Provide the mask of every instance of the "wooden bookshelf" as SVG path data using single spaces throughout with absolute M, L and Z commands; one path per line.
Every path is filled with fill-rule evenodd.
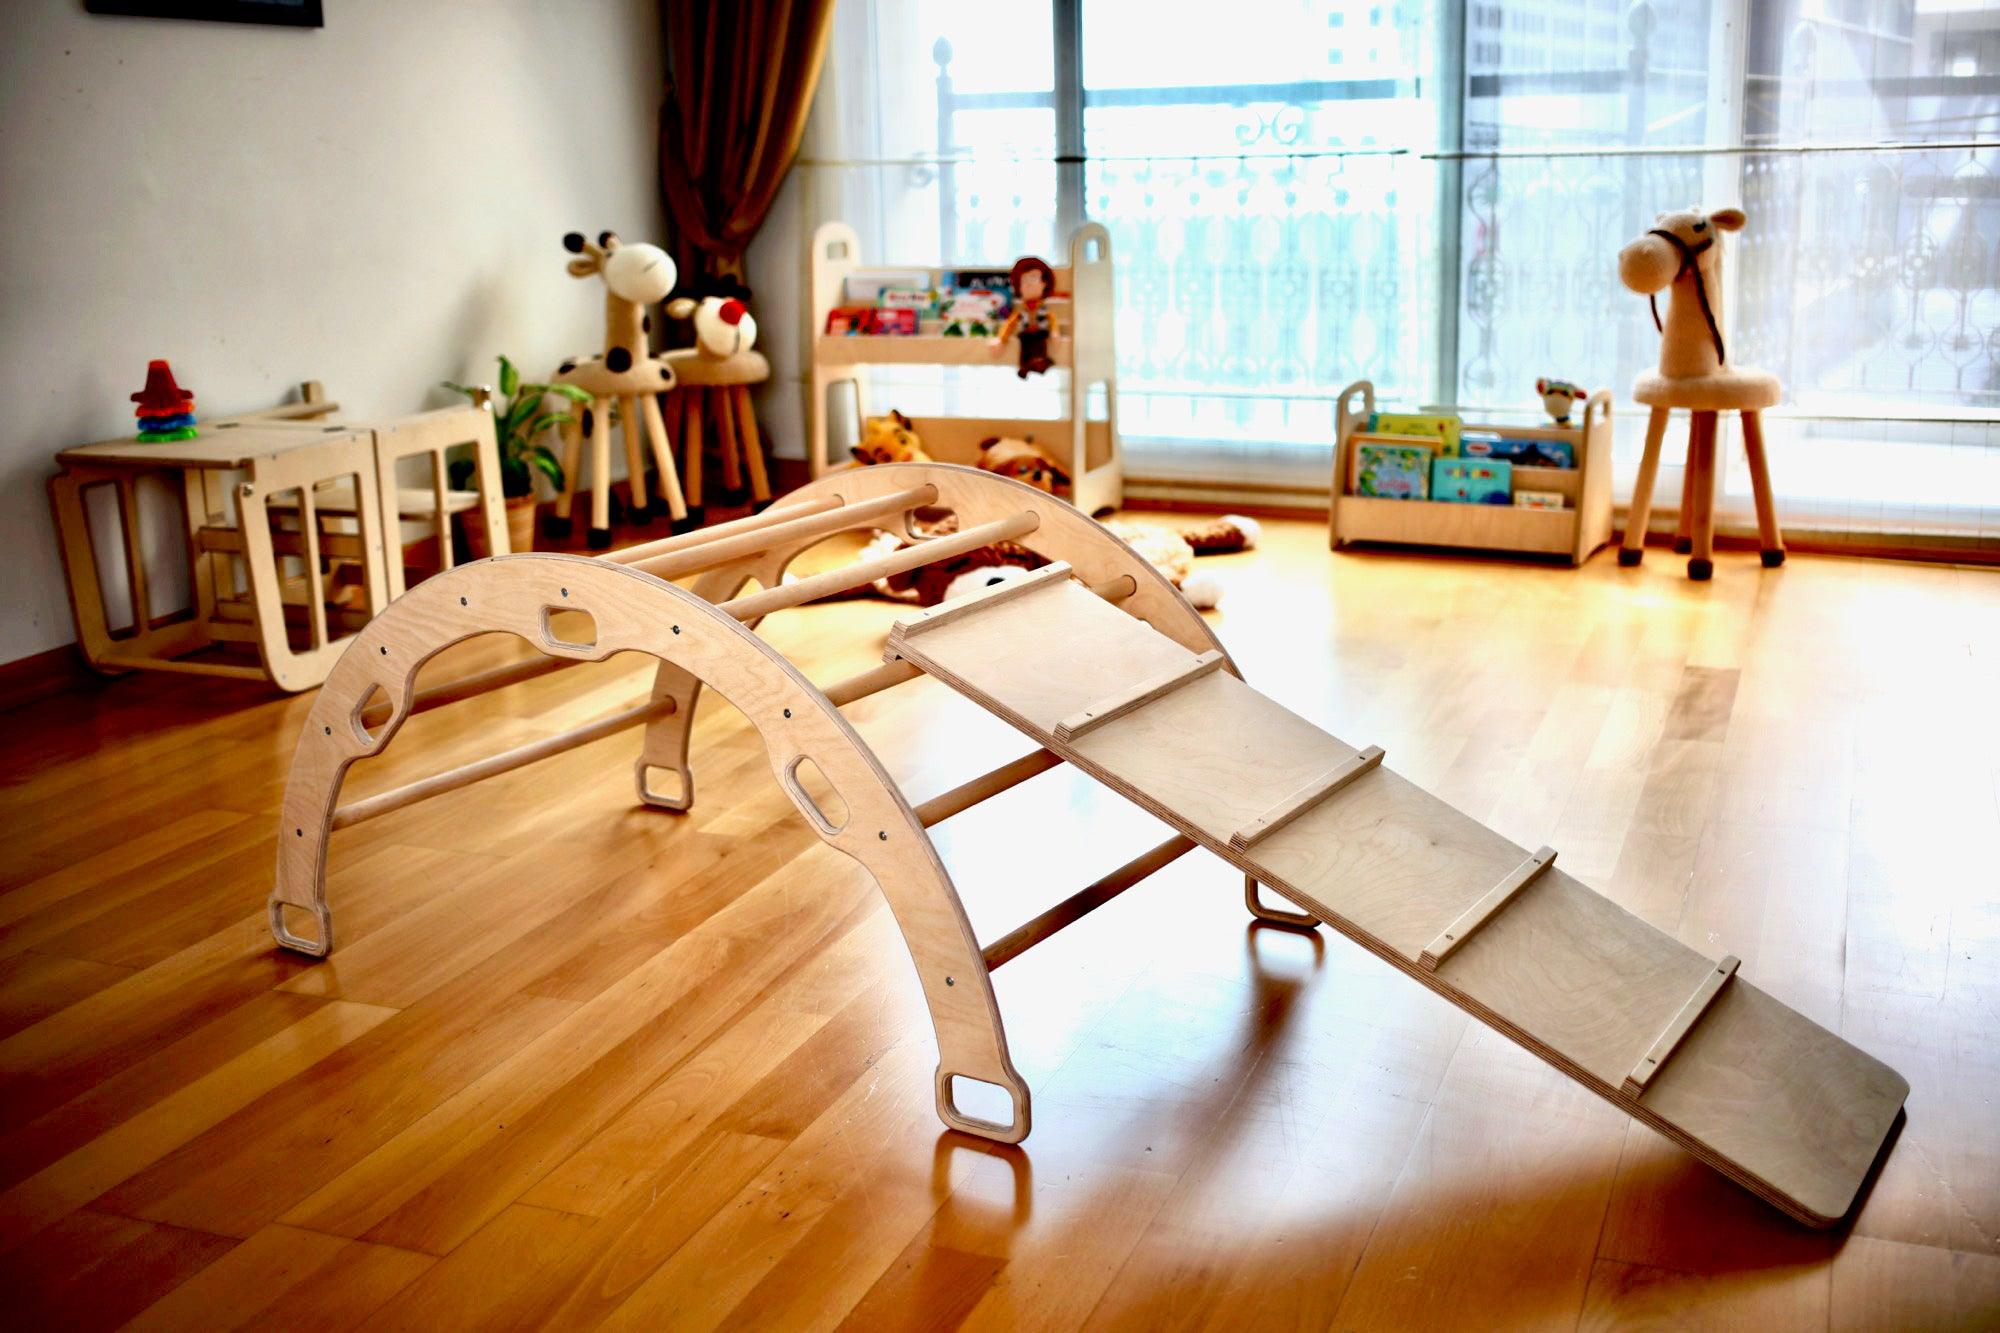
M 1117 421 L 1117 374 L 1113 332 L 1112 254 L 1109 234 L 1100 224 L 1086 223 L 1071 238 L 1067 265 L 1053 265 L 1058 298 L 1050 302 L 1065 332 L 1050 341 L 1049 354 L 1060 377 L 1067 416 L 1054 419 L 910 416 L 930 456 L 942 462 L 971 465 L 977 462 L 980 441 L 995 436 L 1031 438 L 1062 459 L 1074 482 L 1066 498 L 1088 514 L 1115 508 L 1122 504 L 1122 464 Z M 846 386 L 854 395 L 854 422 L 899 405 L 870 401 L 868 367 L 880 365 L 990 366 L 1012 371 L 1017 359 L 1013 345 L 995 350 L 984 337 L 826 335 L 828 313 L 845 303 L 845 280 L 854 270 L 928 270 L 937 285 L 957 269 L 1006 266 L 1013 258 L 987 265 L 962 263 L 944 269 L 933 265 L 863 262 L 858 237 L 849 225 L 834 221 L 816 229 L 809 254 L 812 294 L 806 345 L 812 350 L 808 458 L 814 477 L 845 464 L 849 442 L 829 440 L 828 395 L 833 386 Z
M 1514 489 L 1561 493 L 1566 501 L 1562 510 L 1543 510 L 1441 501 L 1392 499 L 1352 495 L 1351 436 L 1364 429 L 1376 409 L 1372 382 L 1357 381 L 1342 392 L 1337 410 L 1337 441 L 1330 500 L 1330 545 L 1334 550 L 1352 542 L 1376 542 L 1558 556 L 1577 566 L 1612 539 L 1611 459 L 1612 403 L 1608 389 L 1591 393 L 1578 426 L 1519 427 L 1467 421 L 1465 431 L 1491 431 L 1511 437 L 1567 441 L 1573 445 L 1577 466 L 1573 469 L 1520 466 L 1513 469 Z

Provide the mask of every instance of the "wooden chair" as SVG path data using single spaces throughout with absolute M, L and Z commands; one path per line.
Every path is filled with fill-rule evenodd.
M 1730 208 L 1705 213 L 1695 210 L 1660 215 L 1654 228 L 1622 249 L 1619 256 L 1620 279 L 1632 290 L 1650 296 L 1670 287 L 1658 370 L 1638 377 L 1633 398 L 1651 409 L 1641 467 L 1634 485 L 1619 564 L 1633 567 L 1641 562 L 1655 478 L 1669 415 L 1675 407 L 1690 411 L 1691 423 L 1675 549 L 1690 556 L 1687 575 L 1696 581 L 1712 578 L 1713 513 L 1719 412 L 1736 411 L 1740 416 L 1749 464 L 1765 568 L 1781 566 L 1786 556 L 1773 502 L 1759 412 L 1778 403 L 1782 389 L 1774 374 L 1727 365 L 1723 335 L 1721 233 L 1740 229 L 1746 220 L 1742 210 Z

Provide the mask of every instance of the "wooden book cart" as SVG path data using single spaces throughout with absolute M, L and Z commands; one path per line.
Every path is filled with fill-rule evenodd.
M 1710 959 L 1636 918 L 1555 867 L 1556 852 L 1520 848 L 1390 771 L 1379 748 L 1350 746 L 1249 687 L 1202 619 L 1146 562 L 1066 503 L 1007 479 L 948 465 L 907 463 L 830 474 L 758 516 L 602 556 L 520 555 L 471 564 L 423 582 L 367 626 L 333 671 L 303 727 L 284 798 L 270 923 L 280 945 L 321 956 L 333 945 L 324 871 L 333 831 L 629 727 L 644 727 L 637 795 L 645 804 L 684 811 L 694 798 L 687 739 L 702 684 L 720 688 L 760 733 L 775 777 L 819 837 L 872 872 L 906 938 L 935 1027 L 937 1112 L 952 1129 L 1011 1144 L 1030 1133 L 1030 1091 L 1012 1064 L 989 973 L 1199 846 L 1240 870 L 1252 913 L 1298 926 L 1330 925 L 1800 1221 L 1827 1227 L 1848 1213 L 1899 1117 L 1909 1085 L 1895 1071 L 1738 977 L 1735 958 Z M 981 945 L 926 829 L 1063 762 L 1076 766 L 1169 824 L 1171 837 L 998 940 Z M 601 721 L 368 799 L 339 802 L 347 766 L 384 749 L 410 714 L 624 650 L 660 660 L 650 701 Z M 1053 561 L 1031 577 L 905 616 L 885 639 L 883 666 L 819 686 L 753 632 L 761 617 L 997 540 L 1017 541 Z M 1021 758 L 913 806 L 839 710 L 926 673 L 1018 728 L 1034 746 Z M 904 531 L 913 506 L 951 507 L 962 529 L 888 556 L 785 583 L 788 562 L 833 532 L 882 526 Z M 449 644 L 489 631 L 514 632 L 545 656 L 440 685 L 419 685 L 422 664 Z M 968 1117 L 953 1098 L 964 1078 L 998 1086 L 1012 1101 L 1005 1124 Z M 566 642 L 552 630 L 551 612 L 581 609 L 595 620 L 594 642 Z M 837 793 L 845 817 L 831 818 L 798 777 L 809 761 Z M 1254 896 L 1261 884 L 1298 910 L 1266 908 Z M 665 580 L 699 574 L 691 590 Z

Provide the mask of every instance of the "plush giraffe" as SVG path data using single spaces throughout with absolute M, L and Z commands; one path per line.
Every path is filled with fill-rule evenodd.
M 1634 486 L 1619 564 L 1629 566 L 1640 563 L 1656 471 L 1670 411 L 1678 406 L 1692 413 L 1676 550 L 1690 555 L 1687 574 L 1696 581 L 1711 578 L 1717 420 L 1719 411 L 1739 412 L 1758 519 L 1764 567 L 1780 566 L 1786 557 L 1772 498 L 1759 413 L 1779 401 L 1782 389 L 1775 375 L 1730 364 L 1725 341 L 1722 273 L 1723 235 L 1741 230 L 1748 219 L 1741 208 L 1691 209 L 1657 215 L 1654 226 L 1619 251 L 1618 272 L 1624 286 L 1650 299 L 1662 339 L 1657 372 L 1639 375 L 1632 397 L 1652 409 L 1640 470 Z M 1669 290 L 1667 316 L 1658 315 L 1657 292 Z
M 659 487 L 676 533 L 691 528 L 657 394 L 675 387 L 675 372 L 669 362 L 651 355 L 646 338 L 651 326 L 646 307 L 664 299 L 676 284 L 676 265 L 662 249 L 646 243 L 624 245 L 608 230 L 593 243 L 574 231 L 564 237 L 564 247 L 574 256 L 566 266 L 573 277 L 600 276 L 606 289 L 606 343 L 601 355 L 565 360 L 551 380 L 590 393 L 593 403 L 565 427 L 565 481 L 551 529 L 558 535 L 569 534 L 584 438 L 589 437 L 592 479 L 590 547 L 602 550 L 610 545 L 610 422 L 612 401 L 620 403 L 633 521 L 643 524 L 651 519 L 639 425 L 641 420 L 659 472 Z

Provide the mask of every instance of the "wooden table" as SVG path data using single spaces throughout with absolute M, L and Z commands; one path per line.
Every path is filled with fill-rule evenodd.
M 319 685 L 355 630 L 388 604 L 390 588 L 374 429 L 261 419 L 207 422 L 198 438 L 155 445 L 128 439 L 70 448 L 56 455 L 62 471 L 48 483 L 81 647 L 92 668 L 109 673 L 149 669 L 268 681 L 292 692 Z M 144 477 L 157 477 L 181 497 L 191 605 L 155 616 L 150 595 L 160 571 L 161 543 L 145 541 L 136 490 Z M 130 617 L 119 629 L 110 624 L 88 512 L 87 494 L 100 486 L 113 490 Z M 344 573 L 358 571 L 357 605 L 329 604 Z M 337 491 L 342 501 L 337 527 L 316 507 L 321 497 Z M 225 651 L 231 643 L 254 646 L 256 661 Z M 332 404 L 299 404 L 326 411 Z

